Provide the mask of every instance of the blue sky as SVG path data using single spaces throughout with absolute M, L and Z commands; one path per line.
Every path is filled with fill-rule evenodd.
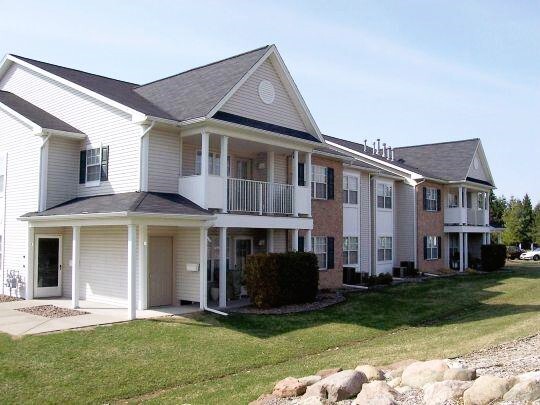
M 379 138 L 394 146 L 463 139 L 481 137 L 500 194 L 521 196 L 528 191 L 534 202 L 540 201 L 539 173 L 540 165 L 540 1 L 444 1 L 422 0 L 392 1 L 239 1 L 193 2 L 171 1 L 12 1 L 0 0 L 0 10 L 4 17 L 0 29 L 0 54 L 13 53 L 138 83 L 146 82 L 270 43 L 276 44 L 322 131 L 331 135 L 359 141 Z

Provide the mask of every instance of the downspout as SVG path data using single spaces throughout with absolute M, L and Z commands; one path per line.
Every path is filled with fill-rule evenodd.
M 146 140 L 145 138 L 153 128 L 155 124 L 155 121 L 152 121 L 150 125 L 146 128 L 140 136 L 140 172 L 139 187 L 140 191 L 148 191 L 148 150 L 144 146 Z M 145 174 L 146 171 L 146 182 L 143 181 Z M 146 163 L 143 168 L 143 162 L 147 162 Z

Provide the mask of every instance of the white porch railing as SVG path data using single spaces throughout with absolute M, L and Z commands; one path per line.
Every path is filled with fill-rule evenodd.
M 486 217 L 486 210 L 474 208 L 471 208 L 467 209 L 467 225 L 483 226 L 487 224 Z
M 232 178 L 228 178 L 228 194 L 227 198 L 228 204 L 228 210 L 232 212 L 243 212 L 263 214 L 277 214 L 288 215 L 293 213 L 294 195 L 294 187 L 291 185 Z

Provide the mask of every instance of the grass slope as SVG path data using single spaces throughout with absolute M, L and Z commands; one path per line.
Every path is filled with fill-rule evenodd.
M 396 286 L 377 292 L 351 295 L 346 303 L 318 312 L 285 316 L 233 316 L 225 318 L 209 315 L 199 315 L 191 319 L 174 318 L 140 321 L 89 330 L 28 337 L 15 340 L 0 334 L 0 397 L 3 403 L 41 402 L 46 403 L 70 402 L 83 403 L 107 402 L 127 398 L 137 402 L 141 400 L 182 403 L 245 403 L 271 388 L 273 382 L 288 375 L 305 375 L 330 366 L 354 366 L 360 363 L 382 364 L 401 359 L 457 356 L 478 348 L 538 332 L 540 321 L 540 267 L 532 265 L 513 266 L 509 272 L 432 280 L 421 284 Z

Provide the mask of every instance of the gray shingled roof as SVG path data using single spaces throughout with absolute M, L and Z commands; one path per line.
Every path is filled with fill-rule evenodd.
M 165 214 L 188 215 L 212 215 L 209 211 L 204 209 L 182 196 L 177 194 L 150 192 L 129 192 L 125 193 L 77 198 L 40 212 L 27 213 L 22 217 L 40 217 L 47 216 L 68 215 L 125 212 L 130 213 Z
M 260 48 L 194 69 L 138 87 L 134 91 L 147 99 L 180 121 L 206 116 L 218 103 L 265 54 L 271 46 L 265 46 Z
M 82 132 L 54 116 L 12 93 L 0 90 L 0 102 L 42 128 L 47 129 L 67 132 L 76 133 L 82 133 Z
M 405 147 L 394 148 L 395 158 L 405 164 L 416 168 L 421 174 L 425 173 L 429 173 L 429 177 L 450 181 L 461 181 L 466 180 L 469 169 L 480 140 L 477 138 L 465 140 L 421 145 Z

